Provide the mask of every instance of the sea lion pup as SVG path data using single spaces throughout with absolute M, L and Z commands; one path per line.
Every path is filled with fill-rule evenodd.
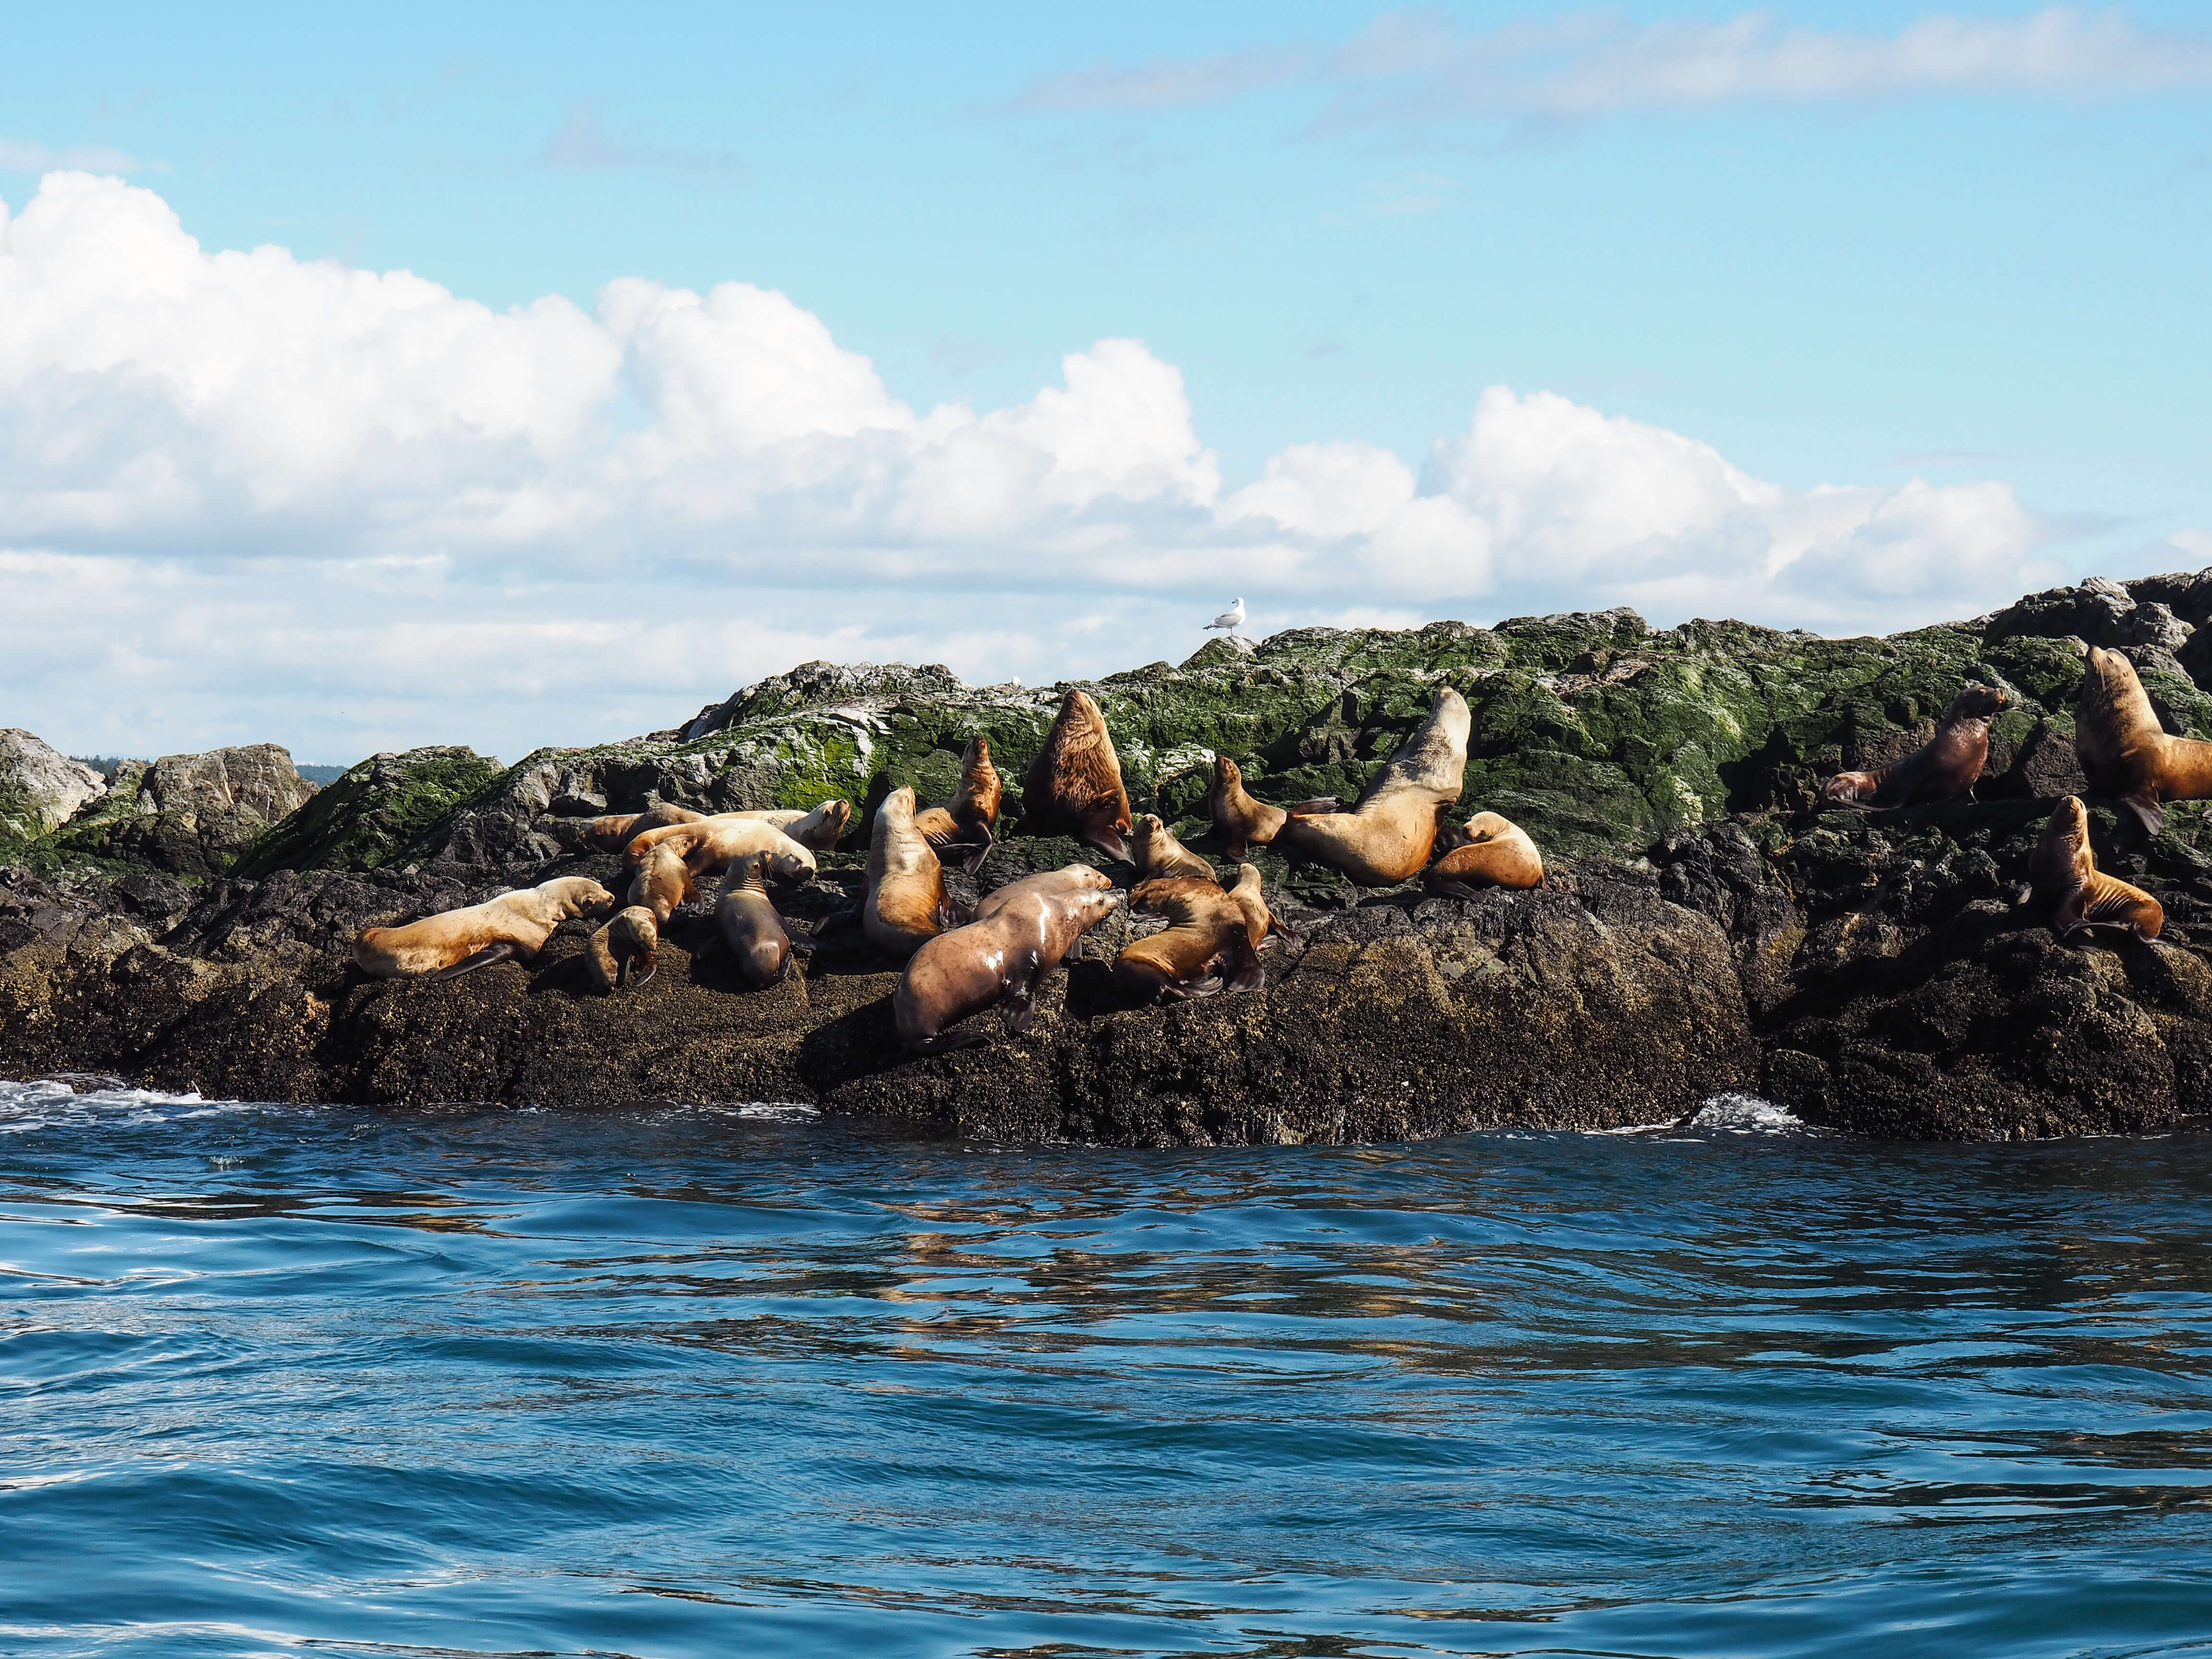
M 811 852 L 831 852 L 849 826 L 854 812 L 851 802 L 833 797 L 805 812 L 793 809 L 767 809 L 735 811 L 722 816 L 750 819 L 771 824 Z
M 617 912 L 592 936 L 585 954 L 588 975 L 598 991 L 607 995 L 624 986 L 641 987 L 653 977 L 657 969 L 658 922 L 651 908 L 634 904 Z
M 699 821 L 705 815 L 682 806 L 662 803 L 639 813 L 606 815 L 593 819 L 586 825 L 582 836 L 589 845 L 605 852 L 622 852 L 635 836 L 653 829 Z
M 615 905 L 614 895 L 593 878 L 573 876 L 554 878 L 534 888 L 507 890 L 483 903 L 447 911 L 399 927 L 368 928 L 357 936 L 353 959 L 366 974 L 382 978 L 430 975 L 444 979 L 512 957 L 533 959 L 559 923 L 582 914 L 600 915 Z
M 894 1020 L 902 1042 L 910 1053 L 940 1052 L 984 1042 L 986 1034 L 977 1030 L 948 1031 L 948 1028 L 995 1005 L 1002 1007 L 1005 1027 L 1018 1036 L 1034 1018 L 1036 993 L 1085 934 L 1110 913 L 1120 898 L 1105 873 L 1079 864 L 1008 884 L 990 894 L 973 922 L 931 937 L 915 952 L 893 996 Z
M 1917 804 L 1971 799 L 1988 758 L 1990 720 L 2010 703 L 2007 693 L 1995 688 L 1969 684 L 1951 701 L 1929 742 L 1886 766 L 1869 771 L 1839 772 L 1826 781 L 1819 805 L 1860 811 L 1885 811 Z
M 1298 936 L 1271 909 L 1264 896 L 1261 871 L 1250 864 L 1239 864 L 1237 881 L 1225 890 L 1244 916 L 1248 935 L 1255 951 L 1262 947 L 1271 932 L 1295 939 Z
M 1123 994 L 1141 1005 L 1209 995 L 1221 988 L 1224 969 L 1232 989 L 1249 989 L 1261 983 L 1264 970 L 1252 939 L 1246 909 L 1213 881 L 1176 876 L 1143 882 L 1131 891 L 1131 908 L 1168 916 L 1167 930 L 1133 941 L 1123 948 L 1113 969 L 1115 983 Z
M 2129 930 L 2145 943 L 2158 937 L 2163 927 L 2163 908 L 2153 896 L 2096 869 L 2086 808 L 2076 796 L 2060 800 L 2030 861 L 2031 901 L 2049 909 L 2051 928 L 2062 942 L 2077 931 L 2106 926 Z
M 994 830 L 1000 811 L 1004 785 L 991 759 L 988 739 L 980 734 L 971 738 L 963 750 L 960 787 L 948 801 L 917 812 L 915 825 L 941 856 L 956 848 L 972 848 L 965 867 L 976 870 L 994 844 Z
M 770 858 L 767 853 L 757 853 L 732 864 L 723 880 L 715 911 L 717 933 L 740 978 L 754 988 L 768 986 L 784 977 L 793 949 L 788 932 L 769 896 L 767 884 Z
M 1028 834 L 1041 836 L 1067 833 L 1119 860 L 1129 856 L 1124 838 L 1131 828 L 1129 805 L 1115 749 L 1103 717 L 1094 700 L 1078 689 L 1066 693 L 1055 721 L 1025 775 L 1024 788 L 1024 829 Z
M 626 902 L 629 906 L 647 908 L 659 924 L 665 924 L 677 908 L 696 895 L 693 873 L 676 847 L 664 843 L 652 848 L 642 860 L 631 883 Z
M 2212 798 L 2212 743 L 2175 737 L 2164 732 L 2131 663 L 2118 651 L 2090 647 L 2076 709 L 2075 748 L 2089 784 L 2096 793 L 2117 796 L 2132 810 L 2148 832 L 2157 836 L 2164 827 L 2163 801 Z
M 1214 780 L 1208 794 L 1208 811 L 1215 832 L 1230 860 L 1243 860 L 1252 845 L 1270 844 L 1291 813 L 1322 814 L 1336 812 L 1339 804 L 1334 797 L 1313 798 L 1284 808 L 1261 802 L 1245 791 L 1239 766 L 1226 755 L 1216 754 L 1214 763 Z
M 656 847 L 673 847 L 696 877 L 723 873 L 731 864 L 760 851 L 770 854 L 770 875 L 778 882 L 796 883 L 811 880 L 817 868 L 814 853 L 772 824 L 758 818 L 732 815 L 720 815 L 652 830 L 635 836 L 624 852 L 625 867 L 636 872 Z
M 1275 833 L 1278 846 L 1297 855 L 1333 866 L 1359 885 L 1381 887 L 1408 880 L 1428 862 L 1437 833 L 1439 808 L 1456 799 L 1463 786 L 1471 715 L 1464 699 L 1455 689 L 1444 685 L 1437 693 L 1430 717 L 1406 741 L 1349 812 L 1292 813 Z
M 1139 816 L 1134 822 L 1132 860 L 1140 879 L 1174 876 L 1187 876 L 1218 881 L 1215 872 L 1208 862 L 1180 842 L 1158 816 L 1150 813 Z
M 953 903 L 945 887 L 941 864 L 926 838 L 915 828 L 915 798 L 911 786 L 892 791 L 878 807 L 872 828 L 861 918 L 865 935 L 883 951 L 902 957 L 909 956 L 924 942 L 955 923 Z
M 1445 848 L 1443 856 L 1425 872 L 1424 882 L 1431 892 L 1445 896 L 1472 899 L 1481 887 L 1531 889 L 1543 885 L 1544 869 L 1540 851 L 1526 831 L 1498 813 L 1482 811 L 1472 816 L 1462 829 L 1445 822 L 1439 827 L 1438 845 Z

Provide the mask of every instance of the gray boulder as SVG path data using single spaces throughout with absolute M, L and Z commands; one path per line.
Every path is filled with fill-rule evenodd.
M 106 781 L 96 769 L 59 753 L 27 730 L 0 728 L 0 841 L 26 841 L 49 834 L 109 792 Z
M 162 757 L 149 766 L 125 768 L 100 807 L 80 816 L 58 839 L 69 850 L 140 864 L 179 875 L 217 875 L 263 831 L 304 805 L 316 788 L 298 775 L 288 750 L 276 744 L 261 744 Z

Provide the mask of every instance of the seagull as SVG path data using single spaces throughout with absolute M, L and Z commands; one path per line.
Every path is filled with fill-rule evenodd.
M 1246 618 L 1244 603 L 1240 597 L 1234 600 L 1231 607 L 1205 626 L 1206 631 L 1221 630 L 1233 636 L 1237 629 L 1243 626 Z

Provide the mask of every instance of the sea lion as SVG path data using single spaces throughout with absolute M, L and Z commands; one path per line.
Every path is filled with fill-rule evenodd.
M 676 908 L 696 895 L 693 873 L 677 847 L 664 842 L 653 847 L 642 859 L 629 889 L 627 905 L 648 909 L 658 924 L 665 924 Z
M 2175 737 L 2164 732 L 2131 663 L 2118 651 L 2090 647 L 2076 709 L 2075 749 L 2092 790 L 2120 798 L 2153 836 L 2163 831 L 2163 801 L 2212 798 L 2212 743 Z
M 790 935 L 769 898 L 767 885 L 770 855 L 757 852 L 731 865 L 722 882 L 715 913 L 716 932 L 740 978 L 755 988 L 766 986 L 783 978 L 793 956 Z
M 557 878 L 530 889 L 511 890 L 480 904 L 453 909 L 396 927 L 373 927 L 358 934 L 353 959 L 366 974 L 382 978 L 430 975 L 450 978 L 510 957 L 534 958 L 553 931 L 565 920 L 585 914 L 599 915 L 614 907 L 614 895 L 595 880 L 583 876 Z
M 638 813 L 610 814 L 592 819 L 582 833 L 586 843 L 604 852 L 622 852 L 635 836 L 653 829 L 700 821 L 705 815 L 682 806 L 662 803 Z
M 1820 799 L 1820 808 L 1838 807 L 1860 811 L 1884 811 L 1919 804 L 1971 799 L 1988 758 L 1990 721 L 2010 703 L 2008 693 L 1995 688 L 1969 684 L 1950 702 L 1930 741 L 1888 765 L 1871 770 L 1836 773 L 1825 782 Z
M 1384 886 L 1407 880 L 1427 863 L 1437 834 L 1438 808 L 1456 799 L 1463 786 L 1471 716 L 1467 703 L 1455 690 L 1445 685 L 1437 691 L 1431 714 L 1369 786 L 1352 811 L 1310 815 L 1293 812 L 1276 831 L 1276 843 L 1289 853 L 1334 866 L 1360 886 Z
M 941 856 L 957 848 L 972 848 L 965 867 L 977 869 L 994 844 L 994 829 L 1000 812 L 1004 785 L 992 761 L 988 738 L 978 733 L 963 748 L 961 781 L 954 795 L 943 804 L 916 813 L 915 825 Z
M 727 814 L 653 830 L 633 837 L 624 853 L 625 866 L 635 872 L 655 847 L 673 846 L 696 877 L 722 873 L 732 863 L 758 852 L 770 854 L 770 875 L 780 883 L 797 883 L 812 879 L 817 870 L 814 853 L 772 824 L 760 818 Z
M 1262 947 L 1272 931 L 1294 939 L 1297 936 L 1273 912 L 1265 899 L 1261 871 L 1251 864 L 1239 864 L 1237 881 L 1225 890 L 1244 916 L 1249 941 L 1255 951 Z
M 1134 821 L 1132 860 L 1140 879 L 1172 876 L 1187 876 L 1218 881 L 1212 865 L 1182 844 L 1158 815 L 1149 813 L 1139 816 Z
M 1224 969 L 1232 989 L 1249 989 L 1261 983 L 1264 970 L 1252 939 L 1246 909 L 1214 882 L 1190 878 L 1164 878 L 1144 882 L 1131 890 L 1131 908 L 1168 916 L 1168 929 L 1133 941 L 1123 948 L 1113 968 L 1114 981 L 1125 995 L 1141 1005 L 1209 995 L 1221 988 Z
M 1103 872 L 1079 864 L 1008 884 L 988 896 L 994 902 L 969 924 L 945 931 L 925 941 L 911 957 L 893 998 L 894 1022 L 905 1048 L 917 1053 L 949 1050 L 986 1041 L 982 1031 L 948 1031 L 948 1028 L 995 1005 L 1004 1009 L 1004 1026 L 1017 1036 L 1026 1030 L 1034 1016 L 1036 993 L 1087 931 L 1109 914 L 1120 897 Z
M 1270 844 L 1291 813 L 1322 814 L 1336 812 L 1339 804 L 1334 797 L 1313 798 L 1285 808 L 1260 801 L 1245 791 L 1240 769 L 1228 756 L 1217 754 L 1214 762 L 1214 780 L 1208 794 L 1208 812 L 1215 832 L 1228 858 L 1240 861 L 1247 856 L 1250 846 Z
M 2030 861 L 2031 901 L 2048 909 L 2052 930 L 2063 942 L 2075 932 L 2101 927 L 2127 929 L 2146 943 L 2158 937 L 2163 927 L 2163 907 L 2151 895 L 2096 869 L 2086 809 L 2078 797 L 2067 796 L 2059 802 Z
M 1114 746 L 1103 714 L 1095 702 L 1080 690 L 1067 691 L 1043 745 L 1026 772 L 1024 788 L 1024 829 L 1033 836 L 1069 834 L 1119 860 L 1129 856 L 1124 838 L 1131 828 L 1129 805 Z
M 866 889 L 861 912 L 863 929 L 871 942 L 891 955 L 910 957 L 921 943 L 955 924 L 954 904 L 944 884 L 942 866 L 927 840 L 915 829 L 915 799 L 911 786 L 892 791 L 877 808 L 866 868 Z
M 854 811 L 849 801 L 834 797 L 805 811 L 792 809 L 768 809 L 740 811 L 721 815 L 769 823 L 809 850 L 817 852 L 833 851 L 849 826 Z
M 586 969 L 597 990 L 609 994 L 624 986 L 641 987 L 653 977 L 657 969 L 658 923 L 653 910 L 641 905 L 632 905 L 617 912 L 592 936 L 586 951 Z M 641 963 L 642 972 L 635 971 Z
M 1498 813 L 1483 811 L 1473 815 L 1463 828 L 1444 822 L 1439 828 L 1438 845 L 1445 848 L 1442 857 L 1425 872 L 1424 882 L 1431 892 L 1447 896 L 1473 899 L 1480 887 L 1531 889 L 1543 885 L 1544 868 L 1540 852 L 1531 837 L 1522 829 Z

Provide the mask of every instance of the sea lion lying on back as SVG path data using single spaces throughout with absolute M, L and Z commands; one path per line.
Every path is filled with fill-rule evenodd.
M 1209 880 L 1217 880 L 1214 870 L 1206 860 L 1182 844 L 1158 815 L 1146 813 L 1135 818 L 1133 827 L 1132 859 L 1139 879 L 1171 876 L 1189 876 Z
M 2153 896 L 2096 869 L 2086 808 L 2077 797 L 2063 797 L 2052 813 L 2030 863 L 2031 901 L 2046 910 L 2051 928 L 2063 943 L 2075 932 L 2100 927 L 2126 929 L 2145 943 L 2158 937 L 2163 927 L 2163 908 Z
M 1229 756 L 1217 754 L 1214 762 L 1214 780 L 1208 794 L 1208 812 L 1215 832 L 1228 858 L 1240 861 L 1247 856 L 1250 846 L 1270 844 L 1292 812 L 1316 815 L 1336 812 L 1339 804 L 1334 797 L 1312 798 L 1284 808 L 1261 802 L 1246 792 L 1239 767 Z
M 635 872 L 657 847 L 672 847 L 696 876 L 720 874 L 734 862 L 759 852 L 769 854 L 771 876 L 779 882 L 795 883 L 811 880 L 817 872 L 815 854 L 775 826 L 760 818 L 732 814 L 717 816 L 650 830 L 633 837 L 623 854 L 626 867 Z
M 2163 801 L 2212 798 L 2212 744 L 2166 734 L 2130 660 L 2118 651 L 2089 647 L 2076 712 L 2075 748 L 2089 784 L 2096 793 L 2119 797 L 2153 836 L 2164 828 Z
M 1472 816 L 1463 829 L 1442 822 L 1437 844 L 1444 850 L 1442 857 L 1425 872 L 1424 881 L 1430 891 L 1447 897 L 1474 898 L 1478 889 L 1492 886 L 1528 890 L 1543 885 L 1544 868 L 1540 852 L 1526 831 L 1496 812 L 1482 811 Z
M 1078 864 L 1006 884 L 988 896 L 973 922 L 938 934 L 922 944 L 911 958 L 893 998 L 894 1021 L 905 1048 L 913 1052 L 942 1051 L 983 1042 L 984 1033 L 972 1030 L 948 1033 L 949 1027 L 996 1004 L 1004 1009 L 1005 1027 L 1018 1036 L 1032 1021 L 1037 989 L 1086 932 L 1110 913 L 1119 898 L 1109 877 L 1091 866 Z
M 988 738 L 979 734 L 969 740 L 963 750 L 961 781 L 954 795 L 943 804 L 916 813 L 914 824 L 941 857 L 955 849 L 970 849 L 965 866 L 971 871 L 978 867 L 994 845 L 994 828 L 1000 813 L 1003 783 L 992 761 Z
M 555 878 L 534 888 L 510 890 L 479 904 L 448 911 L 398 927 L 368 928 L 357 935 L 353 958 L 364 973 L 384 978 L 429 975 L 447 978 L 513 957 L 532 960 L 560 923 L 576 915 L 605 914 L 615 903 L 614 894 L 588 877 Z
M 1069 690 L 1042 747 L 1025 773 L 1023 799 L 1025 832 L 1036 836 L 1069 834 L 1119 860 L 1129 856 L 1124 838 L 1131 828 L 1129 805 L 1116 754 L 1103 717 L 1096 702 L 1080 690 Z
M 714 914 L 718 935 L 740 979 L 757 988 L 782 979 L 793 954 L 790 936 L 768 892 L 769 854 L 757 853 L 732 865 L 723 880 Z
M 892 791 L 878 807 L 872 830 L 861 917 L 865 935 L 881 950 L 902 957 L 911 955 L 923 942 L 956 923 L 955 905 L 945 885 L 941 864 L 928 842 L 915 828 L 915 797 L 910 786 Z
M 1244 907 L 1212 881 L 1189 878 L 1163 878 L 1142 883 L 1130 892 L 1131 908 L 1169 917 L 1167 930 L 1133 941 L 1123 948 L 1114 966 L 1114 981 L 1124 995 L 1141 1005 L 1209 995 L 1221 988 L 1224 976 L 1233 989 L 1249 989 L 1262 982 L 1263 970 Z
M 1952 699 L 1929 742 L 1888 765 L 1871 770 L 1837 773 L 1825 782 L 1819 805 L 1863 811 L 1881 811 L 1972 797 L 1988 758 L 1990 720 L 2008 706 L 2010 699 L 2001 689 L 1970 684 Z
M 658 923 L 652 909 L 635 904 L 618 912 L 592 936 L 585 954 L 587 972 L 596 989 L 610 994 L 622 987 L 641 987 L 657 972 Z
M 1431 715 L 1399 750 L 1349 813 L 1291 814 L 1276 833 L 1276 845 L 1293 854 L 1331 866 L 1360 885 L 1387 886 L 1409 879 L 1427 863 L 1437 834 L 1438 808 L 1456 800 L 1463 786 L 1471 715 L 1464 699 L 1456 690 L 1446 685 L 1437 691 Z
M 582 833 L 586 843 L 604 852 L 622 852 L 634 837 L 651 830 L 699 821 L 706 815 L 687 808 L 663 802 L 639 813 L 609 814 L 591 820 Z

